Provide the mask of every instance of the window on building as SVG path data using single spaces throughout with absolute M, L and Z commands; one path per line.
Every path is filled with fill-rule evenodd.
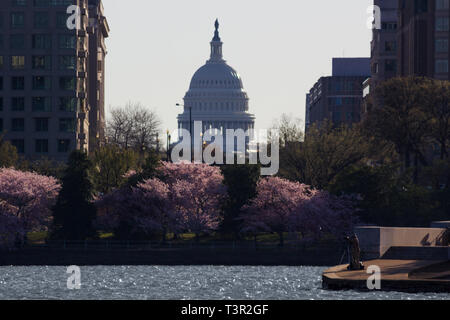
M 37 28 L 47 28 L 49 25 L 49 17 L 48 12 L 35 12 L 34 15 L 34 27 Z
M 32 48 L 35 49 L 51 49 L 52 45 L 52 40 L 51 35 L 45 34 L 36 34 L 32 36 Z
M 35 7 L 48 7 L 50 4 L 50 0 L 33 0 L 33 3 Z
M 24 97 L 15 97 L 11 98 L 11 110 L 14 111 L 24 111 L 25 109 L 25 101 Z
M 0 90 L 3 90 L 3 77 L 0 77 Z
M 395 22 L 383 22 L 382 25 L 382 30 L 384 30 L 393 31 L 397 29 L 397 23 Z
M 12 77 L 11 80 L 11 86 L 12 90 L 24 90 L 25 86 L 25 80 L 23 76 L 21 77 Z
M 436 42 L 436 52 L 439 53 L 447 53 L 448 51 L 448 39 L 437 39 Z
M 3 39 L 3 34 L 0 34 L 0 49 L 3 49 L 4 47 L 4 39 L 3 41 L 4 37 Z
M 67 21 L 69 17 L 70 16 L 66 13 L 64 12 L 60 12 L 56 14 L 56 27 L 59 29 L 67 29 Z
M 73 4 L 73 0 L 33 0 L 34 4 L 34 6 L 39 7 L 46 7 L 53 6 L 57 7 L 58 6 L 62 6 L 66 7 L 72 4 Z
M 449 17 L 437 17 L 436 20 L 436 31 L 447 32 L 449 31 Z
M 447 10 L 449 9 L 449 5 L 450 1 L 448 0 L 436 0 L 436 9 L 439 10 Z
M 25 129 L 25 122 L 24 118 L 13 118 L 11 124 L 11 130 L 14 132 L 23 132 Z
M 396 72 L 397 68 L 397 65 L 396 60 L 385 60 L 385 71 L 388 72 Z
M 341 120 L 341 112 L 333 112 L 332 114 L 333 122 L 340 122 Z
M 344 113 L 346 114 L 346 121 L 349 122 L 353 121 L 353 112 L 348 112 Z
M 385 44 L 385 51 L 388 52 L 396 52 L 397 50 L 397 45 L 396 41 L 386 41 Z
M 48 153 L 48 140 L 46 139 L 36 139 L 35 142 L 35 152 L 38 153 Z
M 12 141 L 11 139 L 11 144 L 16 148 L 18 153 L 21 154 L 23 154 L 25 151 L 25 141 L 22 139 L 13 139 Z
M 57 143 L 58 143 L 58 152 L 62 153 L 66 153 L 69 152 L 70 148 L 70 140 L 66 139 L 59 139 Z
M 75 90 L 76 88 L 76 78 L 74 77 L 60 77 L 59 81 L 60 89 L 63 90 Z
M 4 64 L 3 56 L 0 56 L 0 69 L 2 69 Z
M 11 15 L 11 27 L 14 28 L 22 28 L 24 27 L 25 19 L 25 14 L 22 12 L 12 12 Z
M 49 124 L 49 119 L 47 118 L 36 118 L 35 121 L 35 131 L 38 132 L 48 132 Z
M 345 90 L 348 91 L 353 91 L 355 87 L 357 87 L 353 81 L 346 81 L 344 82 Z
M 11 56 L 11 68 L 14 70 L 24 69 L 25 67 L 25 56 Z
M 3 97 L 0 97 L 0 111 L 3 111 Z
M 11 0 L 11 5 L 14 7 L 22 6 L 26 6 L 27 4 L 27 0 Z
M 73 133 L 76 131 L 76 124 L 75 119 L 71 118 L 63 118 L 59 120 L 59 130 L 60 132 Z
M 51 70 L 52 66 L 51 65 L 51 56 L 32 56 L 32 67 L 33 69 L 42 70 Z
M 374 63 L 372 66 L 372 72 L 373 74 L 377 74 L 378 72 L 378 63 Z
M 73 97 L 60 97 L 59 109 L 60 111 L 71 112 L 76 112 L 77 108 L 77 98 Z
M 49 97 L 33 97 L 32 100 L 32 111 L 37 112 L 51 112 L 52 110 L 52 99 Z
M 417 14 L 424 13 L 428 12 L 428 0 L 415 0 L 415 13 Z
M 50 90 L 52 86 L 52 79 L 51 77 L 41 76 L 34 76 L 32 79 L 32 86 L 33 90 Z
M 2 133 L 4 131 L 3 120 L 4 119 L 0 118 L 0 133 Z
M 76 49 L 76 43 L 77 45 L 76 36 L 74 35 L 59 35 L 59 48 L 62 49 Z
M 17 49 L 22 50 L 20 49 L 25 49 L 25 36 L 22 34 L 14 34 L 10 35 L 10 48 L 15 50 Z
M 443 60 L 436 60 L 436 73 L 448 73 L 448 60 L 447 60 L 441 59 Z
M 73 55 L 69 55 L 65 56 L 60 56 L 59 59 L 59 69 L 62 70 L 75 70 L 77 66 L 77 64 L 76 57 Z

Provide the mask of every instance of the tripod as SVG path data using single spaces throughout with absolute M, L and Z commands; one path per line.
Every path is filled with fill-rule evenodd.
M 348 242 L 346 244 L 346 248 L 344 248 L 343 253 L 338 265 L 341 265 L 346 254 L 347 254 L 348 260 L 349 265 L 350 263 L 350 252 L 349 252 L 350 250 Z

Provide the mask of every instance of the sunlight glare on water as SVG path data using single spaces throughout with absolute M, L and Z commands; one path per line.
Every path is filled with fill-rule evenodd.
M 242 300 L 299 300 L 322 299 L 441 299 L 450 300 L 450 294 L 412 294 L 393 292 L 367 292 L 345 291 L 335 292 L 321 289 L 321 275 L 325 267 L 249 267 L 235 266 L 231 267 L 215 266 L 94 266 L 90 267 L 81 267 L 81 290 L 67 290 L 68 275 L 65 267 L 0 267 L 0 299 L 96 299 L 170 300 L 221 300 L 225 299 Z

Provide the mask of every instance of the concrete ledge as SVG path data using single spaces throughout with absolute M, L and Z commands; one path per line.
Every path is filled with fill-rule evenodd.
M 395 291 L 415 293 L 422 292 L 450 292 L 450 279 L 449 274 L 450 262 L 446 261 L 405 260 L 374 260 L 365 262 L 366 268 L 371 265 L 379 266 L 381 270 L 381 291 Z M 324 289 L 335 290 L 350 290 L 369 291 L 367 284 L 367 280 L 372 274 L 367 274 L 366 270 L 360 271 L 347 271 L 347 265 L 341 265 L 329 269 L 324 272 L 322 276 L 322 285 Z
M 450 221 L 435 221 L 437 222 L 432 222 L 431 227 L 434 228 L 442 228 L 447 229 L 445 228 L 450 228 Z
M 360 245 L 363 258 L 367 260 L 380 258 L 392 247 L 427 247 L 425 248 L 440 246 L 443 235 L 447 229 L 445 228 L 400 228 L 378 227 L 358 227 L 354 229 L 360 241 Z M 427 261 L 427 256 L 422 259 Z
M 388 249 L 382 258 L 384 259 L 407 260 L 441 260 L 443 261 L 449 259 L 448 254 L 450 247 L 437 247 L 439 246 L 431 247 L 414 247 L 392 247 Z

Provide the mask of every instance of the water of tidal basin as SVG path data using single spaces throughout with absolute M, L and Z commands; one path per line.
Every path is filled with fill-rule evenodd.
M 290 300 L 321 299 L 445 299 L 450 300 L 450 294 L 410 294 L 394 292 L 372 292 L 362 293 L 354 291 L 335 292 L 321 289 L 321 275 L 325 267 L 247 267 L 237 266 L 231 267 L 209 266 L 93 266 L 91 267 L 81 267 L 81 280 L 82 286 L 80 290 L 67 290 L 67 283 L 68 276 L 66 267 L 0 267 L 0 299 L 132 299 L 136 300 L 147 299 L 156 300 L 177 299 L 234 299 L 245 300 L 250 299 L 273 300 L 283 299 Z

